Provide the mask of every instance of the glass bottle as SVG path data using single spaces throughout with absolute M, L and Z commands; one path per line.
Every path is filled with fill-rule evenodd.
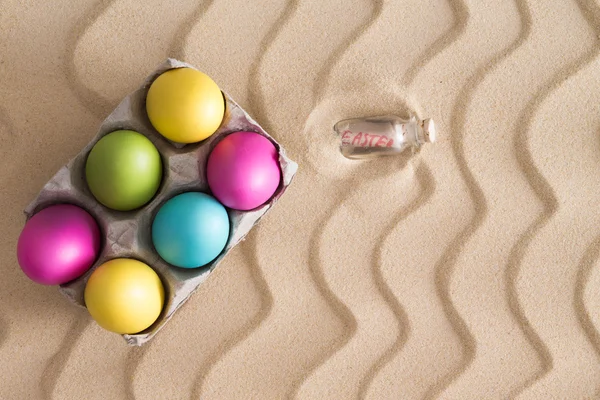
M 433 143 L 436 139 L 436 131 L 434 121 L 430 119 L 419 120 L 414 116 L 407 120 L 396 116 L 377 116 L 371 117 L 345 119 L 335 124 L 334 129 L 340 137 L 340 152 L 349 159 L 366 159 L 401 153 L 408 149 L 417 150 L 425 143 Z

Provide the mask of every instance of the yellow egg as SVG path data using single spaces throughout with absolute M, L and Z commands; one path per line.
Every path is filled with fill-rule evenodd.
M 86 285 L 84 295 L 86 307 L 91 315 L 102 328 L 121 334 L 133 334 L 144 330 L 154 323 L 160 314 L 164 303 L 164 289 L 161 281 L 155 271 L 147 265 L 137 260 L 121 258 L 111 260 L 98 267 L 91 275 Z
M 212 135 L 219 127 L 223 119 L 225 108 L 223 96 L 217 84 L 206 74 L 191 68 L 178 68 L 169 70 L 160 75 L 150 86 L 146 100 L 146 110 L 151 123 L 160 134 L 174 142 L 183 143 L 193 143 L 201 141 Z

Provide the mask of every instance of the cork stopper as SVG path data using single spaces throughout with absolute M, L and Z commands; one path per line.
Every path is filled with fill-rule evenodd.
M 431 119 L 426 119 L 420 122 L 423 130 L 424 136 L 424 141 L 430 143 L 434 143 L 436 140 L 436 129 L 434 121 Z

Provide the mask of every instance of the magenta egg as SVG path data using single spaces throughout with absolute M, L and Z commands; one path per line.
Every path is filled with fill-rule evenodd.
M 84 274 L 92 265 L 98 256 L 100 248 L 100 231 L 97 223 L 91 215 L 81 208 L 74 205 L 64 204 L 50 206 L 40 211 L 27 221 L 19 237 L 17 248 L 17 258 L 22 270 L 31 280 L 44 285 L 55 285 L 68 282 Z
M 216 145 L 209 156 L 207 167 L 207 180 L 213 194 L 221 203 L 230 208 L 238 210 L 251 210 L 267 202 L 273 195 L 280 183 L 281 177 L 281 171 L 279 166 L 277 149 L 269 139 L 255 132 L 236 132 L 227 136 Z

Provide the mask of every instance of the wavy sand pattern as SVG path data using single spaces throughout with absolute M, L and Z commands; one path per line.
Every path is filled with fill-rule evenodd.
M 600 3 L 595 0 L 542 1 L 408 0 L 364 0 L 317 2 L 309 0 L 268 0 L 261 3 L 217 0 L 177 2 L 117 0 L 54 1 L 47 4 L 0 0 L 0 135 L 4 140 L 0 155 L 4 238 L 2 263 L 4 288 L 0 293 L 0 359 L 6 361 L 0 383 L 0 399 L 242 399 L 367 399 L 596 398 L 600 396 L 600 227 L 597 190 L 600 165 Z M 14 250 L 23 219 L 21 211 L 48 178 L 89 140 L 101 119 L 166 56 L 180 57 L 206 71 L 281 141 L 302 167 L 291 188 L 265 220 L 230 256 L 153 341 L 141 348 L 128 348 L 119 336 L 102 331 L 82 310 L 73 308 L 55 289 L 31 284 L 18 269 Z M 434 118 L 440 127 L 440 140 L 413 156 L 352 163 L 339 155 L 331 126 L 344 117 L 409 112 Z
M 551 120 L 557 133 L 541 152 L 532 153 L 532 158 L 552 187 L 556 203 L 556 211 L 547 224 L 532 241 L 530 252 L 525 259 L 534 267 L 524 272 L 531 276 L 541 267 L 536 255 L 541 251 L 553 255 L 553 261 L 543 264 L 544 271 L 551 272 L 528 286 L 529 291 L 521 295 L 524 305 L 536 311 L 529 311 L 529 318 L 547 345 L 552 358 L 552 368 L 522 392 L 522 398 L 537 398 L 545 392 L 550 391 L 561 397 L 574 393 L 587 398 L 594 396 L 598 389 L 598 367 L 588 370 L 576 389 L 557 385 L 556 380 L 568 380 L 571 373 L 579 371 L 583 365 L 597 363 L 598 356 L 590 329 L 582 323 L 581 313 L 586 312 L 585 305 L 578 304 L 576 294 L 586 283 L 580 279 L 579 272 L 593 257 L 593 247 L 597 233 L 594 228 L 598 221 L 592 208 L 585 206 L 591 201 L 588 188 L 590 180 L 585 177 L 572 176 L 567 184 L 562 180 L 566 175 L 565 168 L 558 168 L 549 161 L 558 154 L 560 143 L 573 135 L 577 135 L 577 139 L 567 139 L 573 143 L 563 157 L 566 165 L 589 164 L 597 167 L 598 160 L 588 142 L 597 138 L 598 124 L 593 121 L 561 122 L 557 131 L 557 120 L 548 116 L 555 116 L 555 110 L 562 109 L 565 101 L 571 101 L 569 107 L 579 106 L 581 112 L 596 112 L 597 107 L 592 102 L 594 97 L 583 99 L 598 86 L 594 79 L 582 86 L 581 76 L 591 76 L 589 71 L 598 68 L 598 42 L 589 44 L 589 49 L 574 63 L 566 67 L 550 86 L 553 90 L 544 99 L 531 123 L 532 131 L 540 132 L 539 136 L 532 136 L 533 146 L 541 142 L 541 136 L 550 129 Z M 598 33 L 597 29 L 600 13 L 597 5 L 592 2 L 581 1 L 580 6 L 583 16 L 593 30 L 593 36 L 597 41 Z M 562 245 L 549 249 L 542 244 L 545 238 L 558 232 L 563 232 Z M 548 282 L 544 289 L 552 291 L 543 298 L 533 298 L 540 284 Z M 561 273 L 550 282 L 546 280 L 553 270 Z M 575 287 L 573 291 L 556 292 L 557 287 Z M 518 282 L 523 288 L 527 274 Z M 570 324 L 577 325 L 582 329 L 574 329 Z M 565 307 L 564 313 L 556 312 Z
M 581 260 L 578 270 L 578 276 L 577 287 L 574 302 L 574 306 L 577 312 L 579 320 L 599 358 L 600 356 L 600 335 L 599 326 L 600 320 L 597 315 L 592 309 L 598 305 L 598 290 L 596 290 L 597 285 L 600 274 L 598 270 L 598 262 L 600 258 L 600 251 L 598 251 L 598 245 L 600 242 L 600 237 L 597 237 L 590 245 Z

